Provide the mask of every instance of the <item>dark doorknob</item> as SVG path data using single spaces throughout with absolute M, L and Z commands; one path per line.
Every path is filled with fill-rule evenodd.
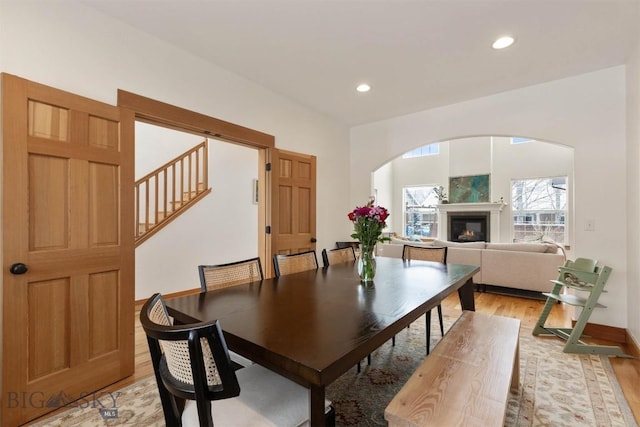
M 312 243 L 316 243 L 317 241 L 317 239 L 313 237 L 312 236 L 311 241 Z
M 20 275 L 26 273 L 28 270 L 27 266 L 23 263 L 16 263 L 10 266 L 10 273 L 14 274 L 15 275 Z

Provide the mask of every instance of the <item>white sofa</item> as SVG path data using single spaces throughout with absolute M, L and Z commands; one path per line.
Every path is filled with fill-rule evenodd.
M 391 242 L 377 245 L 377 256 L 383 256 L 401 258 L 404 245 L 420 246 L 424 247 L 435 246 L 448 246 L 447 263 L 463 264 L 480 266 L 480 270 L 473 278 L 474 283 L 478 285 L 488 285 L 519 290 L 538 292 L 549 292 L 553 287 L 549 280 L 556 279 L 558 272 L 558 267 L 564 264 L 566 257 L 561 246 L 550 242 L 540 243 L 491 243 L 479 242 L 459 243 L 435 240 L 430 242 L 419 242 L 392 238 Z

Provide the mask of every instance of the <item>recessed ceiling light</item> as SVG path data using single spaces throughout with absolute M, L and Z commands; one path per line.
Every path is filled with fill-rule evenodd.
M 370 91 L 371 88 L 370 85 L 369 85 L 365 83 L 362 83 L 358 85 L 356 89 L 359 92 L 366 92 Z
M 497 39 L 491 46 L 495 49 L 503 49 L 510 46 L 514 43 L 514 38 L 509 36 L 505 36 Z

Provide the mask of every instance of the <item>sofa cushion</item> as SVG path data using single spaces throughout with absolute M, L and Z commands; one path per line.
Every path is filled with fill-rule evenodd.
M 428 242 L 407 240 L 396 238 L 392 238 L 389 244 L 408 245 L 422 247 L 428 247 L 433 246 L 433 242 L 429 241 Z
M 482 241 L 478 242 L 456 242 L 437 240 L 432 241 L 433 246 L 438 246 L 457 247 L 471 249 L 485 249 L 486 243 Z
M 395 239 L 388 244 L 377 244 L 378 255 L 383 256 L 401 258 L 404 244 L 408 244 L 412 246 L 445 246 L 449 248 L 447 256 L 447 263 L 458 264 L 477 265 L 481 267 L 480 271 L 473 276 L 474 283 L 501 286 L 543 292 L 549 291 L 552 285 L 549 280 L 557 277 L 557 268 L 563 264 L 565 259 L 561 246 L 553 243 L 495 243 L 475 242 L 461 243 L 436 240 L 432 243 L 416 242 Z
M 564 263 L 564 256 L 560 254 L 534 253 L 534 252 L 485 249 L 482 253 L 482 276 L 483 284 L 500 286 L 540 292 L 550 292 L 553 286 L 550 280 L 557 278 L 558 267 Z
M 550 244 L 538 243 L 486 243 L 486 249 L 509 251 L 531 252 L 540 253 L 556 253 L 558 248 Z
M 448 249 L 447 256 L 447 264 L 459 264 L 481 266 L 482 262 L 481 257 L 482 251 L 474 248 L 458 247 L 452 247 Z M 477 284 L 483 283 L 482 272 L 482 267 L 473 277 L 473 282 Z

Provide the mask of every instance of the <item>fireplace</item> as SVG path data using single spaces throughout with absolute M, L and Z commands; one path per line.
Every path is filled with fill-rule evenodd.
M 451 226 L 451 217 L 463 218 L 465 228 L 461 230 L 457 230 L 453 233 L 458 233 L 456 237 L 460 235 L 467 228 L 465 223 L 472 223 L 469 218 L 484 218 L 484 231 L 482 224 L 476 225 L 470 224 L 475 237 L 478 238 L 475 231 L 480 226 L 480 233 L 484 233 L 484 238 L 480 241 L 502 242 L 500 234 L 501 224 L 501 212 L 506 205 L 502 202 L 488 203 L 485 202 L 481 203 L 469 203 L 441 204 L 437 205 L 438 219 L 438 240 L 453 240 L 460 241 L 460 239 L 452 239 Z M 472 241 L 468 239 L 463 241 Z M 475 222 L 483 222 L 481 220 Z
M 490 212 L 450 212 L 448 215 L 448 229 L 449 231 L 447 240 L 455 242 L 463 242 L 490 241 Z

